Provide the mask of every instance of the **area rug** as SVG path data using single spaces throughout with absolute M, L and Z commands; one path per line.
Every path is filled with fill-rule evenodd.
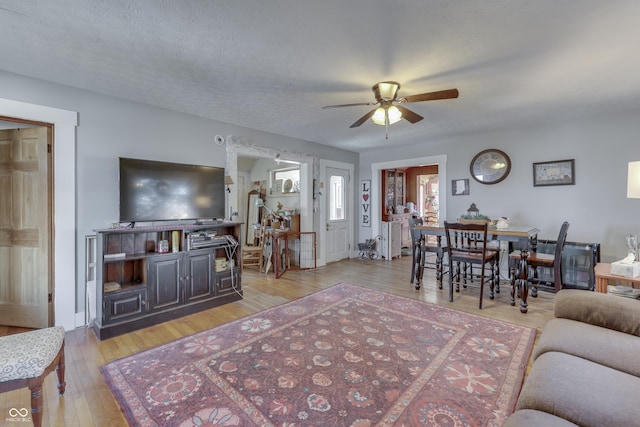
M 314 294 L 238 320 L 110 363 L 101 368 L 107 382 L 131 426 L 392 426 L 501 426 L 513 410 L 535 336 L 535 330 L 365 288 L 343 283 Z

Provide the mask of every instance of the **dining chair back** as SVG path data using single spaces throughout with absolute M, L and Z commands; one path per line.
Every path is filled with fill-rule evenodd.
M 443 259 L 445 249 L 442 243 L 442 236 L 428 236 L 421 233 L 421 229 L 416 229 L 416 225 L 424 225 L 424 220 L 418 217 L 409 219 L 410 230 L 412 238 L 412 253 L 413 259 L 411 275 L 411 283 L 415 283 L 415 288 L 420 289 L 424 273 L 424 268 L 434 268 L 436 273 L 436 281 L 440 289 L 442 289 Z M 427 254 L 435 255 L 435 260 Z M 434 237 L 433 241 L 428 237 Z
M 532 297 L 536 296 L 538 280 L 538 268 L 541 267 L 551 268 L 553 271 L 553 278 L 554 288 L 556 292 L 563 288 L 562 267 L 562 254 L 568 234 L 569 222 L 564 221 L 560 229 L 553 254 L 548 254 L 536 252 L 529 253 L 527 259 L 527 263 L 533 274 L 529 275 L 532 286 Z
M 557 292 L 563 287 L 563 281 L 561 268 L 562 264 L 562 253 L 566 242 L 568 231 L 569 226 L 569 222 L 565 221 L 562 225 L 559 233 L 554 254 L 554 261 L 553 265 L 554 275 L 554 286 Z
M 479 309 L 482 309 L 483 297 L 485 281 L 489 280 L 490 290 L 490 298 L 494 299 L 495 267 L 498 252 L 487 247 L 487 224 L 473 224 L 449 223 L 445 221 L 446 252 L 448 256 L 449 268 L 449 301 L 453 302 L 453 284 L 456 283 L 456 292 L 459 292 L 459 286 L 461 282 L 466 286 L 469 282 L 473 282 L 476 277 L 480 279 L 480 286 Z M 472 265 L 478 265 L 482 271 L 479 276 L 473 274 Z M 486 270 L 487 264 L 490 270 L 487 275 Z

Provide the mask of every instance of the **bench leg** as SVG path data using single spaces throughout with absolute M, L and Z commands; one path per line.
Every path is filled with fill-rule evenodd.
M 35 378 L 31 383 L 30 387 L 31 395 L 31 416 L 33 423 L 34 427 L 39 427 L 42 425 L 43 409 L 43 396 L 42 391 L 43 381 L 43 377 Z
M 56 367 L 56 372 L 58 381 L 57 388 L 58 386 L 59 395 L 63 395 L 65 391 L 66 386 L 65 377 L 65 363 L 64 342 L 60 352 L 60 357 L 58 363 Z

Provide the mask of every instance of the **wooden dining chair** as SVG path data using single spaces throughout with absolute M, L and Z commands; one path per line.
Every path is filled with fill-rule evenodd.
M 525 257 L 525 261 L 527 269 L 526 281 L 526 285 L 531 287 L 531 297 L 537 297 L 537 286 L 539 282 L 538 267 L 552 268 L 553 272 L 553 278 L 554 288 L 556 292 L 563 288 L 561 263 L 562 265 L 562 253 L 566 240 L 570 223 L 565 220 L 560 229 L 553 254 L 541 253 L 534 251 L 527 253 Z M 517 264 L 523 260 L 521 251 L 517 250 L 510 253 L 510 263 Z M 516 277 L 512 277 L 512 284 L 515 278 Z M 519 291 L 522 292 L 521 286 Z
M 418 225 L 423 225 L 424 220 L 418 217 L 409 219 L 410 230 L 412 239 L 412 252 L 413 260 L 411 274 L 411 283 L 415 283 L 415 289 L 418 290 L 421 286 L 424 272 L 424 268 L 435 268 L 436 274 L 436 281 L 440 289 L 442 289 L 442 276 L 443 272 L 442 266 L 443 262 L 444 248 L 441 244 L 442 236 L 432 236 L 422 235 L 421 230 L 414 228 Z M 435 254 L 435 260 L 429 260 L 427 254 Z M 434 237 L 433 241 L 428 237 Z
M 453 286 L 456 282 L 456 292 L 459 292 L 461 281 L 465 286 L 476 279 L 480 279 L 479 309 L 482 309 L 483 297 L 485 281 L 489 280 L 490 294 L 490 299 L 494 299 L 494 287 L 496 279 L 496 272 L 495 268 L 497 257 L 497 251 L 487 248 L 487 224 L 471 224 L 451 223 L 445 222 L 446 251 L 448 255 L 449 271 L 449 301 L 453 302 Z M 477 265 L 481 268 L 479 275 L 473 273 L 472 265 Z M 489 271 L 487 275 L 486 269 L 488 265 Z
M 257 233 L 257 243 L 253 245 L 247 245 L 243 246 L 241 250 L 242 262 L 242 269 L 243 271 L 245 266 L 258 266 L 259 271 L 263 271 L 263 252 L 265 236 L 265 232 L 266 226 L 263 220 L 263 223 Z

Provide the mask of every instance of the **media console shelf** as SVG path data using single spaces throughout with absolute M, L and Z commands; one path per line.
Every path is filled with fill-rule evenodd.
M 101 340 L 241 299 L 243 294 L 241 287 L 241 242 L 240 223 L 225 222 L 210 224 L 138 227 L 132 228 L 113 228 L 96 230 L 96 317 L 93 327 L 97 337 Z

